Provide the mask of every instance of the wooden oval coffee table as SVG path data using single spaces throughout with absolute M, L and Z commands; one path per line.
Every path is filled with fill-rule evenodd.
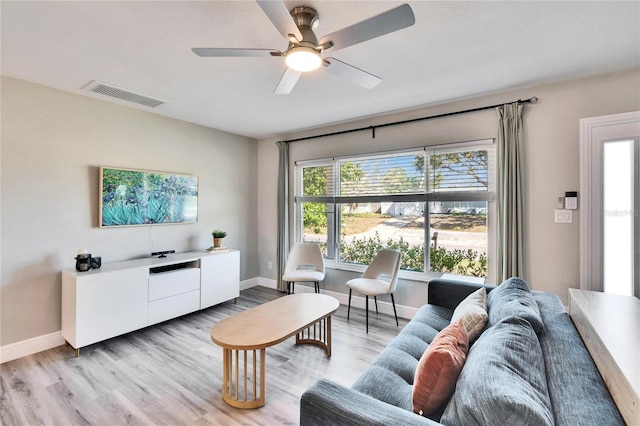
M 302 293 L 288 295 L 228 317 L 214 325 L 211 332 L 212 341 L 223 348 L 223 372 L 222 395 L 226 403 L 237 408 L 257 408 L 265 405 L 265 349 L 281 342 L 296 334 L 296 344 L 306 343 L 318 345 L 325 349 L 327 356 L 331 357 L 331 315 L 339 308 L 339 302 L 331 296 L 312 293 Z

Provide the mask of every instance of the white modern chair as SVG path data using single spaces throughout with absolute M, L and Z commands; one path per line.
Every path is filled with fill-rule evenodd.
M 287 283 L 287 290 L 289 295 L 294 292 L 295 282 L 314 282 L 315 286 L 315 292 L 319 294 L 319 282 L 325 279 L 325 270 L 323 258 L 319 244 L 315 243 L 296 243 L 291 250 L 287 259 L 284 272 L 282 279 Z
M 376 310 L 376 314 L 378 313 L 377 302 L 377 295 L 390 294 L 393 306 L 396 323 L 398 326 L 398 320 L 393 293 L 397 287 L 398 275 L 401 257 L 400 252 L 388 249 L 383 249 L 377 254 L 368 267 L 361 278 L 349 280 L 346 284 L 349 288 L 349 302 L 347 319 L 349 319 L 352 291 L 354 290 L 365 295 L 366 327 L 366 331 L 368 334 L 368 308 L 369 296 L 374 296 Z M 381 279 L 382 275 L 388 277 L 388 281 Z

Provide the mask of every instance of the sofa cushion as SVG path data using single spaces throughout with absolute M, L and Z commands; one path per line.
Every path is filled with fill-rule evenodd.
M 428 344 L 431 343 L 438 333 L 451 323 L 452 310 L 432 305 L 423 305 L 418 311 L 409 323 L 403 328 L 401 333 L 388 345 L 391 347 L 396 347 L 414 356 L 416 364 L 424 352 Z M 411 383 L 412 383 L 414 371 L 412 369 L 411 374 Z
M 488 316 L 487 312 L 486 289 L 482 287 L 471 294 L 462 301 L 454 310 L 451 320 L 452 323 L 462 319 L 465 328 L 468 334 L 468 338 L 470 342 L 475 341 L 486 325 Z
M 554 421 L 547 385 L 543 355 L 538 338 L 529 322 L 521 318 L 508 317 L 485 331 L 470 349 L 454 393 L 441 418 L 442 424 L 471 425 L 521 425 L 525 426 L 544 425 L 552 425 Z
M 493 326 L 505 318 L 513 316 L 525 319 L 530 323 L 538 335 L 543 328 L 543 323 L 538 306 L 526 282 L 519 278 L 513 277 L 506 280 L 496 288 L 490 292 L 487 298 L 488 316 L 488 323 L 490 327 Z
M 420 359 L 415 372 L 412 399 L 414 412 L 423 415 L 428 415 L 434 412 L 453 393 L 459 375 L 464 363 L 468 349 L 469 343 L 467 332 L 462 320 L 452 323 L 440 332 L 430 344 Z
M 430 305 L 424 305 L 404 328 L 374 360 L 367 370 L 352 384 L 352 389 L 363 393 L 379 400 L 396 406 L 412 412 L 412 394 L 415 371 L 419 360 L 428 346 L 442 329 L 446 328 L 450 323 L 452 311 L 443 307 Z
M 624 422 L 599 372 L 559 297 L 553 293 L 532 292 L 538 304 L 545 326 L 540 334 L 539 339 L 546 362 L 547 379 L 550 399 L 554 410 L 556 426 L 571 426 L 576 424 L 595 425 L 624 425 Z
M 365 373 L 357 379 L 352 388 L 357 391 L 370 396 L 378 400 L 412 412 L 412 385 L 398 375 L 381 365 L 372 364 L 367 369 Z

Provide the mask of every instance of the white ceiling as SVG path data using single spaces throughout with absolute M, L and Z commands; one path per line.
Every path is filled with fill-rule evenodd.
M 1 74 L 144 110 L 254 138 L 261 138 L 393 111 L 632 68 L 640 66 L 640 2 L 515 2 L 409 1 L 417 21 L 412 27 L 331 53 L 336 58 L 383 78 L 383 82 L 372 90 L 363 89 L 322 70 L 303 75 L 290 95 L 273 95 L 273 91 L 285 69 L 282 58 L 203 58 L 192 54 L 191 47 L 271 48 L 284 51 L 287 43 L 254 1 L 77 1 L 63 2 L 1 1 Z M 315 32 L 319 37 L 395 7 L 403 2 L 389 1 L 350 1 L 286 0 L 289 9 L 303 4 L 319 11 L 320 23 Z M 156 108 L 139 106 L 81 90 L 94 79 L 169 102 Z

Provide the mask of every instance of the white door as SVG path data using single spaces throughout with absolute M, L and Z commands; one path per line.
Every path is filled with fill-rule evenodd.
M 621 114 L 590 118 L 581 120 L 581 191 L 582 195 L 581 246 L 581 288 L 618 294 L 640 296 L 640 111 Z

